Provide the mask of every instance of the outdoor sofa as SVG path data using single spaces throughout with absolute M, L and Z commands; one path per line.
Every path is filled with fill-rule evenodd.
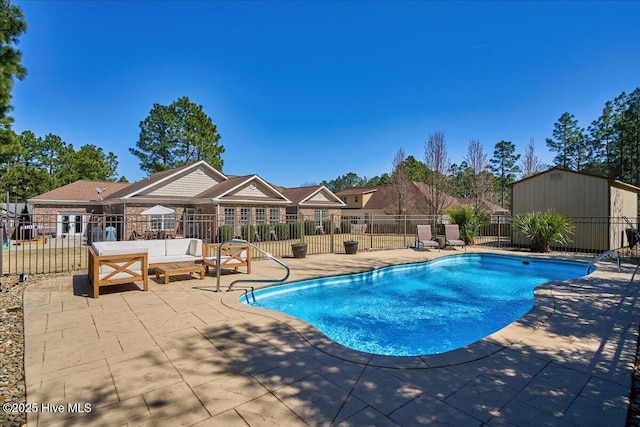
M 186 239 L 114 241 L 95 242 L 89 247 L 88 276 L 93 288 L 93 297 L 98 299 L 100 287 L 139 281 L 143 281 L 143 291 L 148 290 L 148 269 L 160 264 L 180 262 L 193 262 L 202 261 L 202 240 L 185 238 Z

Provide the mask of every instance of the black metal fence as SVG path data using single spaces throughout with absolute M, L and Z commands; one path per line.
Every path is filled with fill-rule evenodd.
M 38 214 L 4 219 L 2 237 L 2 256 L 0 260 L 0 274 L 33 274 L 75 271 L 87 268 L 87 246 L 96 241 L 147 239 L 198 238 L 208 242 L 221 242 L 236 238 L 248 240 L 272 255 L 281 258 L 292 256 L 292 243 L 306 242 L 308 255 L 345 252 L 344 241 L 357 241 L 360 251 L 408 248 L 416 244 L 417 225 L 428 224 L 432 226 L 434 237 L 442 239 L 447 218 L 442 216 L 404 215 L 378 215 L 309 217 L 300 215 L 290 216 L 281 221 L 269 223 L 254 217 L 226 217 L 222 215 L 186 215 L 178 219 L 171 215 L 132 215 L 82 214 L 67 216 Z M 622 249 L 622 255 L 637 257 L 640 245 L 634 242 L 624 218 L 572 218 L 574 229 L 572 243 L 561 246 L 552 246 L 552 250 L 564 253 L 597 254 L 609 249 Z M 513 229 L 508 215 L 491 217 L 491 223 L 479 228 L 472 245 L 507 249 L 528 247 L 528 240 Z M 631 218 L 631 223 L 638 227 L 638 218 Z M 256 251 L 254 255 L 258 258 L 262 255 Z

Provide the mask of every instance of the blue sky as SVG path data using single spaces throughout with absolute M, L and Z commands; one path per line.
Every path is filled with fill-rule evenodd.
M 91 143 L 119 156 L 118 173 L 133 182 L 144 177 L 137 158 L 127 151 L 138 142 L 140 120 L 144 120 L 155 102 L 167 105 L 183 95 L 202 107 L 217 126 L 225 148 L 223 173 L 236 175 L 256 173 L 271 183 L 289 187 L 330 180 L 349 172 L 368 177 L 390 172 L 393 158 L 399 148 L 422 161 L 425 141 L 436 131 L 444 132 L 451 162 L 462 162 L 470 138 L 479 139 L 490 158 L 499 140 L 512 141 L 520 154 L 532 137 L 539 157 L 549 164 L 554 156 L 546 149 L 545 138 L 551 137 L 554 124 L 564 111 L 574 114 L 583 128 L 600 115 L 605 102 L 640 86 L 640 1 L 389 2 L 380 1 L 246 2 L 202 1 L 13 1 L 24 10 L 29 30 L 19 41 L 28 75 L 14 87 L 14 131 L 32 130 L 38 136 L 54 133 L 76 148 Z

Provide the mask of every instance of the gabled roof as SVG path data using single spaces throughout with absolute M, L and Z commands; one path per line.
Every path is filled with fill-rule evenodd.
M 485 209 L 491 213 L 495 214 L 499 214 L 510 213 L 510 209 L 504 208 L 497 204 L 483 199 L 480 203 Z M 474 200 L 467 198 L 457 198 L 457 202 L 454 206 L 474 204 Z
M 282 188 L 281 192 L 294 203 L 302 207 L 341 207 L 345 206 L 344 202 L 332 192 L 325 185 L 316 185 L 312 186 L 307 186 L 291 188 Z
M 338 196 L 355 195 L 372 193 L 373 192 L 377 191 L 377 190 L 380 186 L 376 187 L 357 187 L 347 188 L 340 191 L 335 194 Z
M 245 203 L 266 202 L 282 204 L 288 204 L 292 202 L 276 188 L 277 187 L 265 181 L 256 174 L 243 176 L 235 176 L 224 181 L 208 189 L 194 197 L 196 199 L 205 199 L 208 201 L 234 203 Z
M 371 187 L 361 187 L 344 190 L 338 193 L 338 196 L 371 193 L 371 196 L 363 207 L 357 209 L 372 210 L 377 210 L 387 213 L 391 213 L 395 210 L 393 194 L 394 189 L 391 184 Z M 415 181 L 407 184 L 404 207 L 409 214 L 424 213 L 432 196 L 432 187 L 424 183 Z M 445 193 L 439 192 L 442 198 L 442 209 L 448 209 L 446 208 L 472 203 L 468 200 L 460 199 Z M 486 201 L 482 204 L 491 212 L 509 212 L 495 204 Z
M 196 162 L 172 169 L 156 173 L 148 177 L 136 182 L 109 196 L 109 199 L 126 199 L 133 198 L 160 186 L 187 173 L 198 170 L 200 168 L 207 171 L 214 176 L 226 181 L 227 177 L 203 160 Z
M 115 193 L 131 185 L 132 184 L 126 183 L 98 181 L 81 180 L 74 182 L 29 199 L 29 203 L 38 204 L 43 204 L 47 203 L 58 204 L 62 203 L 67 204 L 78 204 L 97 203 Z

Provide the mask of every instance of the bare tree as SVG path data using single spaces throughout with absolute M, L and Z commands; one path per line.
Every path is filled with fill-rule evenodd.
M 445 136 L 441 130 L 429 135 L 428 139 L 424 145 L 424 151 L 425 165 L 429 171 L 426 178 L 426 182 L 430 188 L 430 197 L 427 201 L 427 210 L 430 215 L 438 215 L 448 206 L 445 206 L 447 199 L 445 195 L 449 193 L 450 185 L 450 180 L 447 174 L 450 168 L 450 161 L 447 151 Z
M 472 138 L 469 142 L 466 160 L 472 173 L 471 181 L 471 196 L 476 204 L 480 204 L 485 200 L 493 199 L 492 195 L 493 177 L 489 170 L 489 164 L 487 160 L 487 156 L 484 152 L 482 145 L 478 139 Z
M 535 153 L 535 143 L 533 138 L 531 138 L 526 148 L 524 153 L 520 164 L 521 168 L 521 174 L 520 178 L 524 178 L 535 174 L 544 170 L 544 166 L 543 164 Z
M 406 159 L 404 150 L 401 147 L 396 153 L 392 164 L 393 170 L 390 179 L 390 183 L 392 195 L 392 200 L 397 214 L 401 214 L 405 212 L 407 208 L 407 202 L 406 198 L 410 182 L 409 175 L 406 170 Z

